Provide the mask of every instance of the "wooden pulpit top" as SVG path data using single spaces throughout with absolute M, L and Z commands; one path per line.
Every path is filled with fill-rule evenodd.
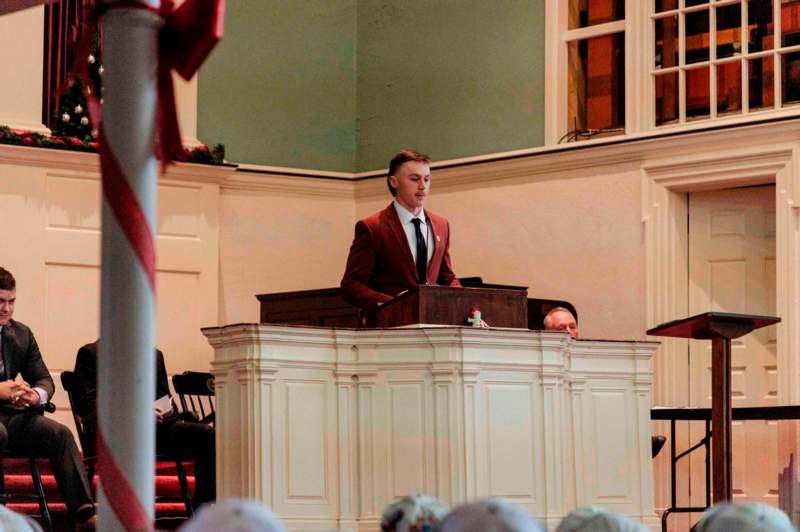
M 466 325 L 466 319 L 473 307 L 477 307 L 482 313 L 482 317 L 490 326 L 526 329 L 528 320 L 527 301 L 527 290 L 521 287 L 514 289 L 453 287 L 433 285 L 422 285 L 412 288 L 378 308 L 375 317 L 375 325 L 380 328 L 404 326 L 413 324 Z
M 647 331 L 647 335 L 700 339 L 710 339 L 714 337 L 724 337 L 730 339 L 737 338 L 757 329 L 778 323 L 782 320 L 778 317 L 718 312 L 707 312 L 686 318 L 672 321 L 659 325 Z

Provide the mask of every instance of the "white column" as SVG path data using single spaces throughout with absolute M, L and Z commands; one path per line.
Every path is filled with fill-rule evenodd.
M 156 267 L 140 256 L 124 220 L 137 210 L 130 203 L 122 210 L 113 208 L 117 201 L 106 188 L 103 201 L 101 339 L 98 364 L 100 432 L 109 451 L 108 470 L 116 470 L 128 482 L 120 482 L 107 475 L 101 467 L 100 520 L 103 530 L 128 530 L 133 525 L 123 521 L 122 508 L 141 509 L 143 519 L 152 523 L 154 515 L 155 428 L 153 406 L 155 391 L 155 287 L 148 271 Z M 158 16 L 143 9 L 113 8 L 103 16 L 105 85 L 103 129 L 107 148 L 113 155 L 144 219 L 133 223 L 147 235 L 140 236 L 138 248 L 148 239 L 153 240 L 156 217 L 157 170 L 153 149 L 156 101 L 156 36 L 160 23 Z M 123 492 L 128 501 L 117 501 L 117 509 L 111 504 Z M 149 0 L 149 5 L 158 8 L 158 0 Z M 106 187 L 108 175 L 103 175 Z
M 44 7 L 40 5 L 0 16 L 0 32 L 6 45 L 0 48 L 0 65 L 3 65 L 3 74 L 0 84 L 0 124 L 15 128 L 43 133 L 50 133 L 42 122 L 43 46 L 44 18 Z
M 193 147 L 202 143 L 197 137 L 197 114 L 198 92 L 198 76 L 196 75 L 187 81 L 175 72 L 172 73 L 174 88 L 175 100 L 183 146 Z

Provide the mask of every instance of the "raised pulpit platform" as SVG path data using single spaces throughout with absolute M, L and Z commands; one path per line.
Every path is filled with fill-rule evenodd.
M 216 385 L 217 497 L 247 497 L 265 502 L 290 529 L 378 531 L 383 507 L 403 495 L 426 492 L 452 505 L 489 495 L 507 498 L 525 507 L 551 530 L 575 507 L 595 504 L 626 514 L 656 530 L 660 524 L 654 512 L 650 428 L 651 359 L 657 342 L 573 340 L 564 332 L 441 326 L 381 329 L 354 329 L 252 324 L 240 324 L 202 330 L 215 350 L 212 366 Z
M 495 327 L 519 328 L 526 329 L 528 321 L 527 292 L 524 288 L 515 289 L 446 287 L 435 285 L 419 285 L 398 296 L 378 308 L 375 314 L 375 326 L 380 327 L 394 327 L 418 324 L 453 325 L 465 325 L 471 308 L 476 307 L 480 309 L 483 319 Z

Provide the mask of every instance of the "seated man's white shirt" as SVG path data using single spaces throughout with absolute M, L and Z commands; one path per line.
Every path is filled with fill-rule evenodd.
M 32 389 L 36 391 L 40 399 L 39 404 L 41 405 L 47 403 L 48 399 L 49 399 L 49 395 L 46 390 L 39 387 L 33 387 Z M 3 326 L 0 326 L 0 354 L 2 354 L 2 334 Z

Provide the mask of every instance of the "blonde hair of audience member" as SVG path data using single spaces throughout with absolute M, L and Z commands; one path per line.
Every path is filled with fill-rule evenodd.
M 381 530 L 385 532 L 420 532 L 431 529 L 448 513 L 449 507 L 432 497 L 420 494 L 413 496 L 406 496 L 387 506 L 382 515 Z
M 548 312 L 543 321 L 545 330 L 552 331 L 565 331 L 569 333 L 571 337 L 576 339 L 579 338 L 578 326 L 575 318 L 569 310 L 563 307 L 555 307 Z
M 697 525 L 696 532 L 797 532 L 795 528 L 786 514 L 781 510 L 763 503 L 739 504 L 724 503 L 709 508 L 703 515 Z
M 194 516 L 179 528 L 179 532 L 287 532 L 280 520 L 265 506 L 257 501 L 232 498 L 201 506 Z
M 440 532 L 544 532 L 546 528 L 522 507 L 503 499 L 495 498 L 489 498 L 461 505 L 452 510 L 439 524 L 435 531 Z
M 625 515 L 610 512 L 598 507 L 592 506 L 577 509 L 566 516 L 559 525 L 556 532 L 649 532 L 647 527 Z

